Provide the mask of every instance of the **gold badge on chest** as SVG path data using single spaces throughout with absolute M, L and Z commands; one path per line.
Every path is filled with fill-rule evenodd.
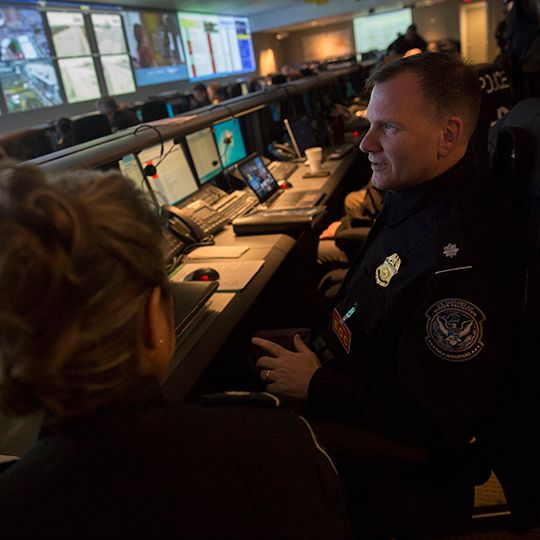
M 375 275 L 377 284 L 382 287 L 386 287 L 389 285 L 390 281 L 398 272 L 401 264 L 401 260 L 398 254 L 395 253 L 385 258 L 384 262 L 376 269 Z

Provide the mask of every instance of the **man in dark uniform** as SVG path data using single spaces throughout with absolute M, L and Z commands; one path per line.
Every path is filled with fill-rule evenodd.
M 306 341 L 294 336 L 294 352 L 268 340 L 254 338 L 253 343 L 269 353 L 258 360 L 259 373 L 269 391 L 304 400 L 312 414 L 348 421 L 395 440 L 411 442 L 429 450 L 464 447 L 490 411 L 503 377 L 507 352 L 512 345 L 512 318 L 518 310 L 519 259 L 513 252 L 512 227 L 498 221 L 509 213 L 496 189 L 477 174 L 466 149 L 478 117 L 480 90 L 476 76 L 455 56 L 429 52 L 387 64 L 371 76 L 367 85 L 373 88 L 367 114 L 372 125 L 359 146 L 370 157 L 373 185 L 387 192 L 382 212 L 373 226 L 362 252 L 353 264 L 331 308 L 312 329 Z

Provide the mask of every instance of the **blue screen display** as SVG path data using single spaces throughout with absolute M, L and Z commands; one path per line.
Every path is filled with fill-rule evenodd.
M 224 168 L 228 167 L 245 158 L 247 154 L 241 129 L 238 119 L 233 118 L 231 119 L 214 125 L 214 135 L 218 149 L 219 155 Z

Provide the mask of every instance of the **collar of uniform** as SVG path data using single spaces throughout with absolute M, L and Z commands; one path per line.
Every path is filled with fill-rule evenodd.
M 447 193 L 467 183 L 471 180 L 471 158 L 468 151 L 467 154 L 455 165 L 441 175 L 413 188 L 402 191 L 393 191 L 386 194 L 384 202 L 384 207 L 386 211 L 385 225 L 389 226 L 393 226 L 400 221 L 415 213 L 420 209 L 425 207 Z

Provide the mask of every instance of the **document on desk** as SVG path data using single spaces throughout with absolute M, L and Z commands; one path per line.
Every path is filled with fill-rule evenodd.
M 241 256 L 249 250 L 249 246 L 204 246 L 196 249 L 187 255 L 187 260 L 202 259 L 211 259 L 216 258 L 235 259 Z
M 185 277 L 192 273 L 197 269 L 202 267 L 215 269 L 219 274 L 219 285 L 218 292 L 230 291 L 235 292 L 243 290 L 264 264 L 264 260 L 242 261 L 226 262 L 216 261 L 208 262 L 188 263 L 180 267 L 178 271 L 170 279 L 174 282 L 179 282 L 183 281 Z

